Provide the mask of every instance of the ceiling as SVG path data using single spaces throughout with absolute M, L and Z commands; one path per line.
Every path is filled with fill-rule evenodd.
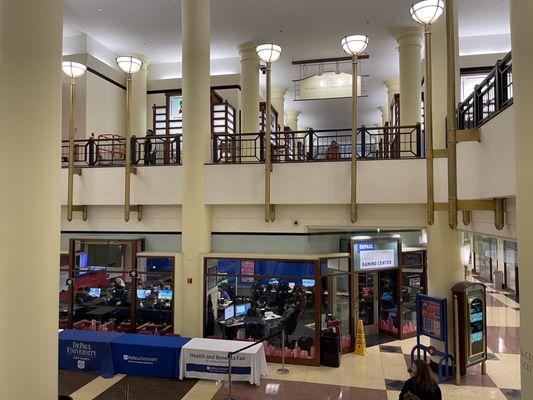
M 371 38 L 367 51 L 371 58 L 363 62 L 362 70 L 369 75 L 367 86 L 368 97 L 362 98 L 360 105 L 361 122 L 369 125 L 380 122 L 379 106 L 386 104 L 386 89 L 382 81 L 399 75 L 398 58 L 394 33 L 400 28 L 415 25 L 409 14 L 410 0 L 212 0 L 211 59 L 226 59 L 238 56 L 236 48 L 240 43 L 251 41 L 270 41 L 280 44 L 283 48 L 282 58 L 273 65 L 273 85 L 292 88 L 292 80 L 299 77 L 299 70 L 290 64 L 291 60 L 300 59 L 334 57 L 343 55 L 339 42 L 344 35 L 364 32 Z M 181 62 L 180 21 L 180 0 L 65 0 L 65 37 L 86 34 L 117 54 L 140 53 L 147 55 L 153 64 Z M 509 33 L 508 0 L 459 0 L 460 36 L 479 36 Z M 350 100 L 335 100 L 294 102 L 289 91 L 286 109 L 301 111 L 301 125 L 318 128 L 350 126 Z

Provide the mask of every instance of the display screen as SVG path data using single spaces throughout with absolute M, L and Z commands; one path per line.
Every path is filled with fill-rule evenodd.
M 158 299 L 161 300 L 172 300 L 172 290 L 160 290 L 158 294 Z
M 483 301 L 479 298 L 474 298 L 469 303 L 469 318 L 470 340 L 471 356 L 485 352 L 484 351 L 484 324 Z
M 302 286 L 305 287 L 314 287 L 315 283 L 315 280 L 313 279 L 303 279 L 302 282 Z
M 234 317 L 235 313 L 235 309 L 233 305 L 229 306 L 224 309 L 224 316 L 225 320 L 227 320 Z
M 235 308 L 235 312 L 236 316 L 241 316 L 246 315 L 247 312 L 251 305 L 250 303 L 246 303 L 244 304 L 236 305 Z
M 147 290 L 139 289 L 137 291 L 137 297 L 140 299 L 144 299 L 150 295 L 151 294 L 151 290 Z
M 101 293 L 101 289 L 99 288 L 90 288 L 89 292 L 89 296 L 96 298 L 100 297 Z

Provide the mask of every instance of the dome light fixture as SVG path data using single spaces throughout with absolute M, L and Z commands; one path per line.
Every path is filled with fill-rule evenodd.
M 410 10 L 410 14 L 415 21 L 423 25 L 431 25 L 436 22 L 443 13 L 445 5 L 443 0 L 424 0 L 413 4 Z
M 142 68 L 143 62 L 139 59 L 132 56 L 121 56 L 116 58 L 116 60 L 117 64 L 122 71 L 128 74 L 133 74 L 137 72 Z
M 71 78 L 76 78 L 80 77 L 86 73 L 87 67 L 83 64 L 71 61 L 63 61 L 62 64 L 62 70 L 64 74 Z
M 276 61 L 280 58 L 281 52 L 281 46 L 271 43 L 261 44 L 256 47 L 256 53 L 259 58 L 263 61 L 267 63 L 271 63 Z
M 367 47 L 369 42 L 368 36 L 364 35 L 350 35 L 352 36 L 347 36 L 342 39 L 341 42 L 342 49 L 348 54 L 353 56 L 357 56 L 361 54 Z

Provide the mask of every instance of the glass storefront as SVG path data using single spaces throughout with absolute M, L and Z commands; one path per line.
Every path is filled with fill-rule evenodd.
M 298 359 L 300 363 L 315 365 L 319 362 L 319 345 L 321 332 L 327 330 L 339 333 L 342 348 L 347 352 L 353 348 L 352 339 L 353 335 L 350 310 L 351 278 L 349 270 L 349 259 L 347 255 L 336 257 L 304 260 L 294 259 L 287 260 L 250 258 L 246 259 L 222 258 L 205 258 L 205 299 L 204 336 L 234 340 L 257 340 L 274 335 L 264 343 L 267 357 L 272 361 L 279 361 L 282 349 L 280 332 L 284 329 L 286 336 L 286 357 L 293 360 Z
M 144 248 L 144 239 L 111 240 L 103 239 L 70 239 L 69 265 L 60 265 L 60 303 L 59 307 L 60 327 L 84 330 L 138 332 L 157 334 L 171 333 L 173 326 L 173 297 L 174 257 L 141 255 Z
M 509 241 L 505 240 L 504 243 L 505 277 L 505 288 L 513 292 L 518 295 L 519 291 L 518 278 L 518 247 L 517 242 Z

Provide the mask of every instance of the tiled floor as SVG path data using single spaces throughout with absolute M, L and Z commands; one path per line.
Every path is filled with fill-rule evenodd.
M 259 399 L 300 399 L 311 400 L 346 399 L 382 400 L 397 399 L 403 383 L 409 376 L 407 372 L 410 351 L 416 342 L 416 338 L 404 340 L 385 340 L 375 337 L 370 340 L 367 357 L 345 354 L 339 368 L 297 366 L 289 365 L 290 374 L 283 376 L 276 373 L 279 364 L 270 364 L 267 378 L 263 379 L 260 386 L 253 387 L 245 383 L 234 384 L 233 397 L 238 400 Z M 510 295 L 489 288 L 488 299 L 488 349 L 487 374 L 482 376 L 480 365 L 469 368 L 466 376 L 462 378 L 462 386 L 457 386 L 451 381 L 440 385 L 444 400 L 467 399 L 472 400 L 491 399 L 495 400 L 520 399 L 519 334 L 519 306 Z M 129 383 L 132 400 L 150 399 L 223 400 L 229 390 L 221 384 L 207 381 L 185 381 L 117 376 L 112 381 L 92 376 L 74 375 L 62 371 L 60 375 L 62 394 L 72 390 L 71 396 L 76 400 L 123 400 L 124 384 Z

